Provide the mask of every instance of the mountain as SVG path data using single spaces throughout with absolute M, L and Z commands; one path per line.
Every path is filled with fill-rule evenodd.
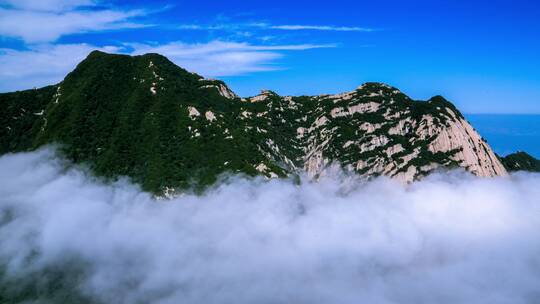
M 540 160 L 533 157 L 525 152 L 520 151 L 515 153 L 507 155 L 501 159 L 503 164 L 508 171 L 523 171 L 536 172 L 540 172 Z
M 508 174 L 507 170 L 486 142 L 451 103 L 439 95 L 423 102 L 413 100 L 395 88 L 381 83 L 367 83 L 350 92 L 332 95 L 306 96 L 281 96 L 269 90 L 251 98 L 240 98 L 221 81 L 207 79 L 178 67 L 160 54 L 147 54 L 139 56 L 115 55 L 94 51 L 58 84 L 38 89 L 0 94 L 1 114 L 0 153 L 31 150 L 47 144 L 57 144 L 68 159 L 88 165 L 96 174 L 109 178 L 126 175 L 150 192 L 170 194 L 184 188 L 203 189 L 217 180 L 222 173 L 244 174 L 250 176 L 262 175 L 268 178 L 294 176 L 304 173 L 317 179 L 331 167 L 337 166 L 366 178 L 384 175 L 406 182 L 418 179 L 438 168 L 462 167 L 476 175 L 488 177 Z

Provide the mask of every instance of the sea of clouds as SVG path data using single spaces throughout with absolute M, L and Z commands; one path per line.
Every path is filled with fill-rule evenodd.
M 520 173 L 504 178 L 481 179 L 462 172 L 439 173 L 407 186 L 382 178 L 369 182 L 340 177 L 327 177 L 317 183 L 307 182 L 297 185 L 290 181 L 231 178 L 201 195 L 186 195 L 170 200 L 157 200 L 125 179 L 112 184 L 103 183 L 80 168 L 69 167 L 48 148 L 34 152 L 0 156 L 0 252 L 1 280 L 4 285 L 22 280 L 46 280 L 51 269 L 76 268 L 71 279 L 69 271 L 64 274 L 69 286 L 85 296 L 102 303 L 451 303 L 538 303 L 540 299 L 540 175 Z

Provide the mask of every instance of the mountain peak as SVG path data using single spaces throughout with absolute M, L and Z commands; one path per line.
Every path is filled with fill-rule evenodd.
M 433 106 L 433 107 L 442 109 L 445 108 L 450 110 L 456 114 L 459 117 L 464 119 L 464 117 L 462 114 L 453 103 L 447 100 L 447 99 L 440 95 L 436 95 L 436 96 L 431 97 L 427 102 Z
M 92 50 L 87 56 L 81 63 L 87 60 L 104 60 L 108 58 L 117 58 L 121 57 L 126 58 L 130 58 L 133 56 L 122 54 L 117 54 L 109 53 L 99 50 Z
M 276 92 L 268 89 L 263 89 L 261 90 L 259 95 L 268 95 L 266 96 L 275 95 L 279 95 Z
M 381 90 L 386 91 L 399 91 L 398 89 L 385 83 L 379 82 L 367 82 L 365 83 L 364 83 L 358 87 L 357 86 L 357 90 L 374 91 L 372 92 Z
M 122 60 L 124 64 L 128 64 L 131 62 L 137 62 L 142 63 L 144 62 L 148 64 L 152 63 L 152 65 L 165 65 L 186 71 L 172 62 L 166 57 L 160 54 L 156 53 L 147 53 L 140 55 L 130 56 L 132 55 L 120 54 L 109 53 L 99 50 L 92 50 L 88 55 L 79 65 L 86 62 L 90 62 L 93 64 L 102 64 L 105 62 L 112 62 L 118 60 Z
M 108 53 L 98 50 L 94 50 L 90 52 L 87 57 L 92 57 L 105 55 L 109 55 Z
M 432 102 L 450 102 L 447 99 L 440 95 L 436 95 L 432 97 L 427 101 Z

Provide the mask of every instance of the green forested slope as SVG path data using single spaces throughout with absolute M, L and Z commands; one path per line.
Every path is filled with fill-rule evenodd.
M 540 172 L 540 160 L 533 157 L 525 152 L 520 151 L 506 156 L 501 159 L 503 164 L 504 164 L 508 171 L 523 171 L 536 172 Z

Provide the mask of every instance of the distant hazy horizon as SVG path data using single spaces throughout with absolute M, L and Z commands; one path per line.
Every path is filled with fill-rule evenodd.
M 517 151 L 524 151 L 539 159 L 540 157 L 540 146 L 537 144 L 540 143 L 540 114 L 464 114 L 470 122 L 488 142 L 497 154 L 504 156 Z

